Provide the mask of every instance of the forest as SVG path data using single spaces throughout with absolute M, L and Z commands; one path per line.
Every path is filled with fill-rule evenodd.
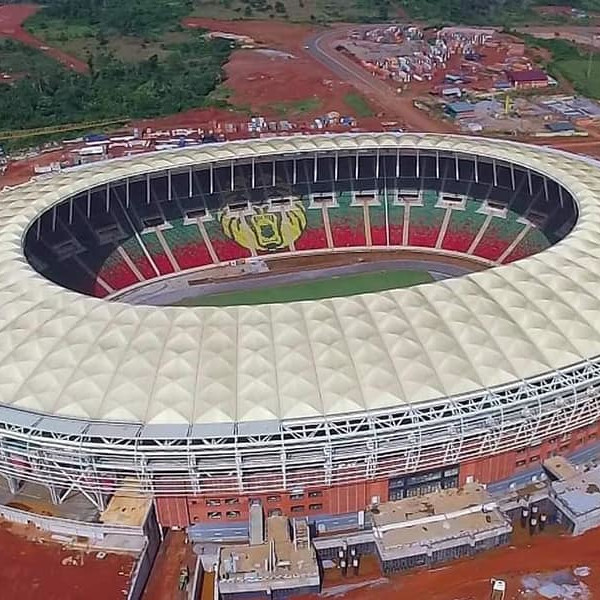
M 0 41 L 0 57 L 4 56 L 3 67 L 7 67 L 17 76 L 13 84 L 0 86 L 0 130 L 28 129 L 67 123 L 103 120 L 114 118 L 136 118 L 176 113 L 194 107 L 202 106 L 207 96 L 222 79 L 222 65 L 227 61 L 231 50 L 230 43 L 224 40 L 205 40 L 199 32 L 192 35 L 189 41 L 171 46 L 165 59 L 159 60 L 155 55 L 146 60 L 131 63 L 118 60 L 109 52 L 102 52 L 89 59 L 90 75 L 84 75 L 69 71 L 37 51 L 10 40 Z M 27 65 L 27 75 L 19 77 L 19 66 Z

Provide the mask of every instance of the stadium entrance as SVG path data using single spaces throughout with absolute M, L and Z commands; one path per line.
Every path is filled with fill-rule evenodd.
M 388 492 L 390 501 L 400 500 L 409 497 L 414 497 L 446 489 L 458 487 L 459 466 L 453 466 L 442 469 L 426 471 L 395 478 L 389 479 Z

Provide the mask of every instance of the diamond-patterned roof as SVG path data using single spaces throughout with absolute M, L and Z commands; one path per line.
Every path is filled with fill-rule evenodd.
M 12 407 L 66 417 L 152 424 L 207 424 L 321 418 L 349 412 L 379 411 L 399 405 L 470 393 L 564 368 L 600 355 L 600 168 L 590 160 L 507 142 L 455 136 L 427 135 L 362 134 L 269 139 L 203 146 L 107 162 L 39 179 L 0 194 L 0 402 Z M 574 196 L 581 212 L 577 225 L 564 240 L 542 253 L 514 263 L 461 277 L 405 289 L 350 297 L 276 305 L 220 308 L 187 308 L 136 306 L 90 298 L 61 288 L 35 272 L 24 258 L 21 241 L 28 225 L 40 212 L 69 195 L 128 176 L 221 159 L 305 151 L 384 148 L 437 149 L 483 155 L 518 163 L 559 180 Z

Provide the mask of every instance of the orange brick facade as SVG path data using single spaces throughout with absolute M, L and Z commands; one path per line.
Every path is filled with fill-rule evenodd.
M 300 490 L 294 493 L 288 491 L 258 495 L 229 495 L 221 497 L 214 495 L 203 495 L 183 497 L 160 497 L 156 499 L 157 511 L 161 525 L 169 527 L 184 527 L 194 523 L 247 521 L 250 503 L 255 500 L 260 501 L 266 515 L 281 514 L 292 516 L 311 516 L 353 513 L 364 509 L 374 501 L 385 503 L 388 499 L 388 479 L 325 488 Z M 598 423 L 545 441 L 538 445 L 462 463 L 459 472 L 459 486 L 471 481 L 490 483 L 508 478 L 520 472 L 530 470 L 554 454 L 569 454 L 597 441 L 599 430 Z

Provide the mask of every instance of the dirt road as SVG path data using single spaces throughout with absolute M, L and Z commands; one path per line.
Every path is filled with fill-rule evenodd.
M 27 19 L 38 11 L 41 7 L 34 4 L 6 4 L 0 6 L 0 36 L 7 37 L 25 44 L 37 49 L 45 53 L 71 70 L 81 73 L 88 73 L 88 65 L 84 62 L 56 48 L 48 46 L 46 43 L 30 34 L 23 29 L 22 25 Z
M 600 48 L 600 27 L 596 26 L 564 26 L 556 25 L 554 26 L 530 26 L 517 29 L 519 32 L 543 39 L 561 39 L 569 41 L 579 45 L 588 46 L 592 46 L 595 48 Z
M 366 96 L 373 102 L 380 106 L 387 117 L 399 119 L 407 131 L 423 131 L 440 133 L 455 132 L 454 128 L 449 124 L 430 117 L 423 111 L 416 108 L 413 103 L 415 97 L 408 89 L 400 96 L 396 95 L 393 89 L 382 80 L 369 74 L 366 70 L 339 52 L 335 48 L 339 40 L 357 26 L 342 28 L 337 28 L 332 31 L 320 32 L 306 39 L 306 49 L 314 58 L 339 77 L 345 80 Z
M 186 592 L 178 589 L 179 577 L 181 568 L 188 566 L 190 577 L 192 577 L 195 564 L 195 559 L 190 544 L 185 544 L 185 531 L 168 531 L 165 539 L 156 558 L 149 580 L 141 600 L 184 600 L 188 597 Z

